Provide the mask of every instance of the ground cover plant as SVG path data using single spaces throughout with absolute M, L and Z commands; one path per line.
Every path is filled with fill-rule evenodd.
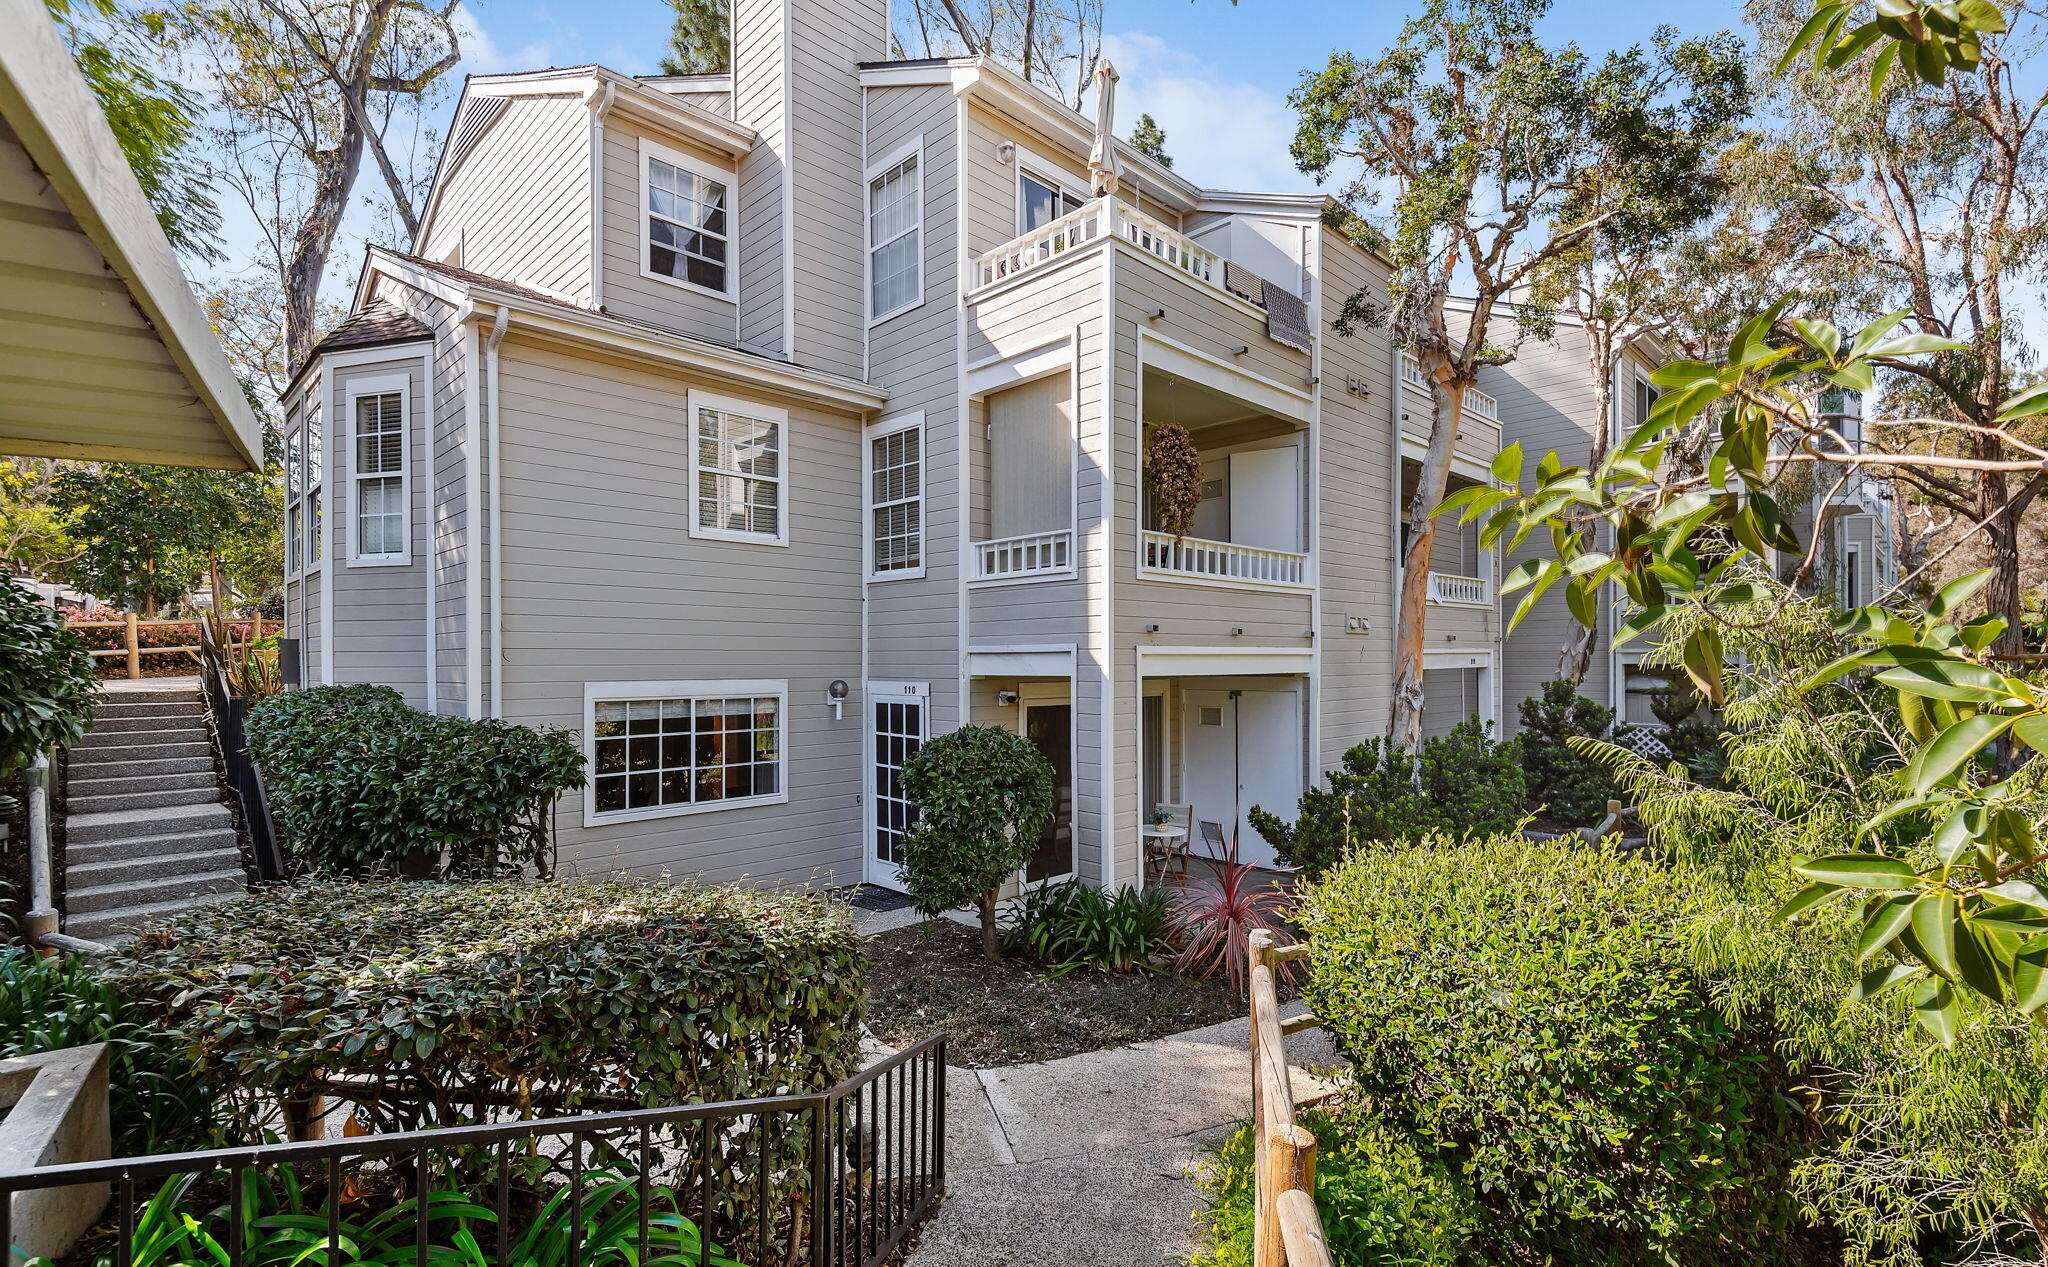
M 266 699 L 249 712 L 247 743 L 264 772 L 266 788 L 286 846 L 296 861 L 315 874 L 350 877 L 445 874 L 468 879 L 553 870 L 552 808 L 558 795 L 583 783 L 585 759 L 573 733 L 502 722 L 437 716 L 409 707 L 395 690 L 381 686 L 328 686 L 295 690 Z
M 1225 984 L 1167 973 L 1117 973 L 1083 969 L 1059 972 L 1018 957 L 991 962 L 981 955 L 977 932 L 945 919 L 888 932 L 868 940 L 866 951 L 871 963 L 866 1023 L 880 1040 L 898 1048 L 943 1030 L 949 1035 L 947 1059 L 955 1067 L 984 1068 L 1049 1059 L 1160 1037 L 1241 1016 L 1244 999 Z
M 1003 948 L 1061 972 L 1086 969 L 1108 972 L 1148 971 L 1177 946 L 1180 928 L 1175 896 L 1163 888 L 1106 890 L 1071 879 L 1063 883 L 1033 887 L 1007 904 Z

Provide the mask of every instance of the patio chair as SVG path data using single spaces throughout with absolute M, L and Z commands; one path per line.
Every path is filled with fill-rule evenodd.
M 1220 822 L 1204 820 L 1198 824 L 1205 848 L 1213 860 L 1222 861 L 1229 857 L 1230 847 Z
M 1163 879 L 1171 871 L 1184 883 L 1187 877 L 1187 861 L 1190 854 L 1193 824 L 1193 805 L 1160 803 L 1154 807 L 1157 813 L 1164 815 L 1166 820 L 1161 826 L 1182 828 L 1182 833 L 1178 839 L 1162 836 L 1145 838 L 1145 849 L 1148 871 L 1157 863 L 1157 875 Z

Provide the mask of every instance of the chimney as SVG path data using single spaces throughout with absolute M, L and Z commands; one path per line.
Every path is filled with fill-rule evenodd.
M 888 46 L 888 0 L 731 0 L 733 116 L 758 131 L 761 140 L 740 167 L 740 341 L 819 368 L 859 376 L 863 371 L 865 211 L 860 63 L 885 59 Z

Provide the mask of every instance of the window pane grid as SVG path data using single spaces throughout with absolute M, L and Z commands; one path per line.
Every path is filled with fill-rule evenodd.
M 648 209 L 649 267 L 654 272 L 722 292 L 727 290 L 728 232 L 726 185 L 652 157 L 648 159 Z
M 892 865 L 901 861 L 901 838 L 916 819 L 916 807 L 901 790 L 900 773 L 905 762 L 918 750 L 923 738 L 923 701 L 883 700 L 873 704 L 874 748 L 873 792 L 875 811 L 873 850 L 877 859 Z
M 357 403 L 356 461 L 358 474 L 367 475 L 395 474 L 403 469 L 403 411 L 399 393 L 387 393 L 360 398 Z
M 921 460 L 919 431 L 913 427 L 874 438 L 870 444 L 870 480 L 872 567 L 875 574 L 921 567 Z
M 592 750 L 596 811 L 606 813 L 721 802 L 774 795 L 781 791 L 780 700 L 774 697 L 740 696 L 601 702 L 594 708 Z
M 782 427 L 778 421 L 753 418 L 707 407 L 697 410 L 697 520 L 700 527 L 767 537 L 780 536 L 780 512 Z
M 912 304 L 918 299 L 921 208 L 921 178 L 915 153 L 870 182 L 869 197 L 869 219 L 871 315 L 881 315 Z

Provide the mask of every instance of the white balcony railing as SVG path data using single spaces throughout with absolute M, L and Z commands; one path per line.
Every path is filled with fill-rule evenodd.
M 1498 425 L 1500 421 L 1498 401 L 1489 394 L 1474 387 L 1467 389 L 1465 397 L 1466 411 L 1473 416 L 1481 418 Z M 1410 387 L 1426 393 L 1429 389 L 1429 382 L 1417 358 L 1411 354 L 1403 353 L 1401 360 L 1403 382 Z
M 1175 539 L 1170 533 L 1147 530 L 1142 533 L 1140 570 L 1217 582 L 1259 587 L 1306 587 L 1309 557 L 1305 554 L 1195 538 Z
M 974 542 L 974 579 L 986 581 L 1020 579 L 1044 574 L 1069 572 L 1072 568 L 1072 535 L 1069 529 L 993 540 Z
M 1114 234 L 1179 271 L 1220 290 L 1225 283 L 1223 259 L 1166 224 L 1111 197 L 1102 197 L 984 254 L 973 263 L 973 279 L 977 290 L 1047 266 L 1101 237 Z
M 1450 605 L 1488 607 L 1492 606 L 1492 586 L 1489 578 L 1446 574 L 1432 571 L 1429 575 L 1429 600 L 1434 603 Z

